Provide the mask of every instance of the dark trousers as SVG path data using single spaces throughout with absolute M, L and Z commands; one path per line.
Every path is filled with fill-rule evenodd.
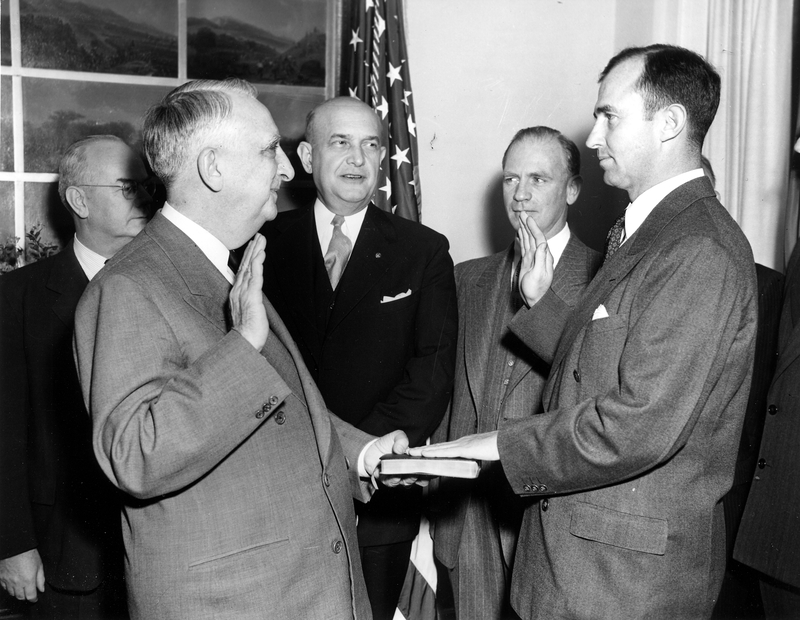
M 413 540 L 393 544 L 359 547 L 363 571 L 373 616 L 373 620 L 392 620 L 394 615 L 406 576 Z

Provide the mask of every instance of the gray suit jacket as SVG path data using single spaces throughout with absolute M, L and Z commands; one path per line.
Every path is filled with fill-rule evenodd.
M 330 416 L 279 316 L 264 297 L 271 333 L 260 354 L 230 327 L 225 308 L 230 285 L 188 238 L 159 213 L 139 236 L 115 256 L 85 291 L 76 313 L 76 358 L 85 398 L 92 419 L 95 454 L 109 480 L 130 495 L 122 518 L 132 618 L 261 618 L 266 613 L 275 618 L 370 618 L 356 542 L 352 497 L 369 497 L 354 469 L 358 452 L 371 437 Z
M 506 425 L 497 438 L 501 462 L 508 479 L 519 495 L 541 497 L 539 504 L 527 509 L 521 532 L 512 587 L 512 603 L 523 618 L 708 618 L 720 588 L 725 562 L 725 530 L 721 498 L 731 486 L 739 436 L 748 395 L 756 329 L 756 281 L 753 257 L 746 238 L 716 198 L 709 182 L 702 178 L 687 182 L 669 194 L 597 274 L 572 313 L 557 348 L 543 398 L 545 413 Z M 544 357 L 548 352 L 537 339 L 552 326 L 550 292 L 535 307 L 514 319 L 512 330 Z M 594 316 L 601 304 L 609 316 Z
M 507 329 L 507 308 L 511 297 L 510 289 L 513 255 L 513 245 L 503 252 L 459 264 L 456 268 L 459 315 L 459 332 L 454 396 L 449 414 L 434 436 L 434 441 L 452 440 L 470 434 L 491 431 L 503 426 L 507 420 L 541 413 L 541 396 L 550 368 Z M 484 464 L 484 469 L 478 482 L 447 479 L 440 480 L 435 527 L 435 552 L 440 561 L 450 568 L 454 567 L 458 556 L 466 513 L 476 502 L 489 501 L 499 491 L 508 487 L 501 470 Z M 599 266 L 602 255 L 586 247 L 573 233 L 555 269 L 552 287 L 554 295 L 563 305 L 563 312 L 568 315 Z M 514 367 L 509 373 L 509 385 L 503 385 L 503 360 L 495 367 L 489 368 L 489 358 L 498 353 L 502 358 L 507 354 L 514 356 Z M 484 533 L 494 545 L 497 536 L 495 524 L 485 523 Z M 487 568 L 475 566 L 473 570 L 483 570 Z
M 800 519 L 800 244 L 797 244 L 788 265 L 778 344 L 778 359 L 773 381 L 766 400 L 767 413 L 755 472 L 734 549 L 735 559 L 795 588 L 800 588 L 800 531 L 797 524 Z

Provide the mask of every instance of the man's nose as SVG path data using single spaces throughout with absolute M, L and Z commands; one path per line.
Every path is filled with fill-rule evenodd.
M 354 146 L 350 148 L 348 155 L 348 162 L 354 165 L 359 166 L 363 165 L 364 161 L 364 156 L 363 149 L 359 146 Z
M 529 200 L 531 197 L 531 193 L 525 183 L 519 183 L 514 193 L 514 200 L 517 202 L 523 202 Z
M 601 146 L 603 141 L 603 137 L 602 132 L 600 126 L 600 119 L 597 119 L 594 124 L 592 129 L 586 141 L 586 147 L 593 149 L 597 149 Z
M 284 181 L 291 181 L 295 175 L 293 167 L 281 147 L 278 147 L 278 171 Z

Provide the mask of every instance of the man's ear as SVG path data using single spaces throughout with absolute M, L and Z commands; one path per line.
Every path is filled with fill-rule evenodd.
M 198 173 L 204 184 L 213 192 L 218 192 L 222 190 L 224 184 L 217 151 L 212 147 L 205 147 L 200 153 L 197 158 Z
M 312 145 L 306 141 L 301 141 L 297 148 L 297 153 L 304 169 L 308 174 L 312 174 Z
M 380 153 L 380 157 L 379 166 L 380 168 L 382 165 L 382 163 L 386 155 L 387 151 L 386 147 L 381 147 Z
M 567 204 L 571 206 L 577 199 L 581 191 L 582 185 L 582 177 L 579 175 L 575 175 L 568 181 L 566 198 Z
M 80 219 L 86 219 L 89 215 L 89 208 L 85 193 L 82 189 L 74 186 L 71 186 L 66 189 L 65 196 L 66 200 L 71 211 Z
M 661 139 L 665 142 L 673 139 L 680 135 L 686 128 L 688 116 L 685 108 L 682 104 L 674 103 L 660 111 L 661 119 Z

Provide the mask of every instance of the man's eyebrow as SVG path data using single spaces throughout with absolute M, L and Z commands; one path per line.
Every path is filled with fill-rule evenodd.
M 596 117 L 599 114 L 616 113 L 616 109 L 612 106 L 608 104 L 604 104 L 606 105 L 598 106 L 595 110 L 594 116 Z

